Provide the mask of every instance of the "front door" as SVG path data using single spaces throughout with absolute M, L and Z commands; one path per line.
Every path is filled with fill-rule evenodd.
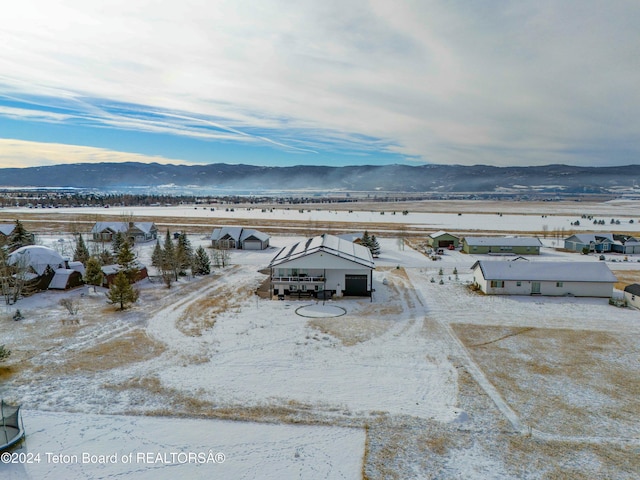
M 535 282 L 535 281 L 531 283 L 531 294 L 539 294 L 541 293 L 541 289 L 540 282 Z

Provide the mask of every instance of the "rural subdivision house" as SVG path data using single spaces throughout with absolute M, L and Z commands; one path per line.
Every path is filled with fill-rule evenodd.
M 430 247 L 434 249 L 443 248 L 448 248 L 451 244 L 454 248 L 458 248 L 460 240 L 459 237 L 456 236 L 443 231 L 438 231 L 427 236 L 426 242 Z
M 269 247 L 269 235 L 254 229 L 249 229 L 241 227 L 224 227 L 214 229 L 211 237 L 212 247 L 219 249 L 233 249 L 256 250 L 263 250 Z
M 536 237 L 464 237 L 462 241 L 462 251 L 469 254 L 511 255 L 539 255 L 542 242 Z
M 110 265 L 105 265 L 101 266 L 102 275 L 102 286 L 108 288 L 112 285 L 119 271 L 122 270 L 122 266 L 118 264 L 112 264 Z M 137 270 L 137 274 L 135 280 L 137 282 L 149 277 L 148 276 L 148 271 L 146 266 L 140 262 L 136 262 L 134 266 Z
M 605 263 L 599 262 L 555 262 L 501 261 L 497 260 L 491 261 L 480 260 L 473 264 L 472 269 L 475 283 L 484 294 L 506 295 L 582 296 L 593 297 L 611 297 L 613 292 L 613 286 L 617 279 Z
M 564 249 L 581 253 L 586 247 L 589 252 L 598 253 L 610 252 L 614 243 L 614 238 L 612 233 L 606 233 L 593 233 L 575 234 L 569 237 L 564 240 Z
M 321 297 L 327 298 L 333 295 L 342 296 L 372 296 L 372 273 L 375 266 L 370 249 L 329 234 L 323 234 L 283 248 L 276 254 L 269 265 L 271 277 L 271 291 L 280 298 L 288 295 Z
M 81 262 L 73 262 L 63 258 L 58 252 L 47 247 L 30 245 L 22 247 L 16 250 L 9 255 L 7 263 L 19 271 L 15 274 L 21 276 L 27 286 L 24 293 L 49 289 L 69 289 L 83 284 L 84 267 Z
M 119 232 L 123 234 L 125 238 L 135 243 L 150 241 L 157 239 L 158 230 L 154 222 L 96 222 L 91 231 L 93 240 L 99 242 L 110 242 L 114 239 L 115 235 Z
M 640 310 L 640 284 L 636 283 L 628 285 L 624 288 L 624 297 L 628 306 L 635 308 Z
M 569 237 L 564 240 L 564 249 L 582 253 L 584 248 L 590 253 L 604 253 L 609 252 L 625 254 L 633 254 L 640 253 L 640 241 L 633 236 L 601 232 L 603 233 L 593 233 L 575 234 Z

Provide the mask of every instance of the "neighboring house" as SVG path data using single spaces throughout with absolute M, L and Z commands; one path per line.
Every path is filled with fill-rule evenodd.
M 508 255 L 512 254 L 519 255 L 539 255 L 542 242 L 536 237 L 464 237 L 462 241 L 462 251 L 469 254 L 497 254 Z
M 4 240 L 5 240 L 10 236 L 13 231 L 15 227 L 15 223 L 10 223 L 12 224 L 0 224 L 0 243 Z
M 269 247 L 269 241 L 270 237 L 266 234 L 257 230 L 240 227 L 223 227 L 214 229 L 211 238 L 213 248 L 224 249 L 264 250 Z
M 430 247 L 435 249 L 440 248 L 447 248 L 452 244 L 454 248 L 458 248 L 460 241 L 459 237 L 453 235 L 443 231 L 438 231 L 427 236 L 426 242 Z
M 624 297 L 628 305 L 636 309 L 640 309 L 640 284 L 633 284 L 627 285 L 624 289 Z
M 365 247 L 329 234 L 323 234 L 283 248 L 276 254 L 269 265 L 271 276 L 271 289 L 274 295 L 282 296 L 287 295 L 329 296 L 333 294 L 351 296 L 372 296 L 372 272 L 375 267 L 370 250 Z
M 111 242 L 118 232 L 122 233 L 126 238 L 134 243 L 150 241 L 157 239 L 158 230 L 156 226 L 153 222 L 96 222 L 91 231 L 92 237 L 94 241 L 105 242 Z
M 611 251 L 614 241 L 614 237 L 612 233 L 606 233 L 593 233 L 575 234 L 569 237 L 564 240 L 564 249 L 581 253 L 587 247 L 589 252 L 601 253 Z
M 477 261 L 471 268 L 474 276 L 474 281 L 485 294 L 506 295 L 584 296 L 597 297 L 611 297 L 613 292 L 613 286 L 617 279 L 605 263 L 601 262 L 560 262 L 486 261 Z
M 613 252 L 625 254 L 631 254 L 640 253 L 640 241 L 633 236 L 613 234 L 614 242 L 611 247 L 611 251 Z
M 360 232 L 356 233 L 350 233 L 337 235 L 338 238 L 342 239 L 358 244 L 362 244 L 362 241 L 364 237 L 364 232 Z
M 116 275 L 122 268 L 122 266 L 118 264 L 114 264 L 110 265 L 105 265 L 100 268 L 103 274 L 102 286 L 108 288 L 109 288 L 115 279 Z M 148 272 L 146 266 L 140 263 L 136 263 L 136 267 L 138 270 L 138 274 L 135 280 L 137 282 L 149 277 L 148 276 Z
M 24 292 L 52 289 L 66 289 L 75 287 L 83 284 L 84 267 L 81 262 L 70 262 L 62 257 L 58 252 L 47 247 L 31 245 L 19 248 L 8 256 L 8 263 L 22 271 L 19 273 L 26 282 L 27 287 Z

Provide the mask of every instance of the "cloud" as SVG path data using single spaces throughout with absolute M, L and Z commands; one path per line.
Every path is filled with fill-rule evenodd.
M 0 139 L 0 168 L 22 168 L 27 167 L 77 163 L 126 162 L 158 163 L 165 164 L 186 164 L 187 162 L 180 160 L 122 152 L 99 148 L 51 143 L 34 142 L 9 139 Z
M 289 152 L 341 151 L 355 154 L 383 152 L 432 163 L 543 164 L 549 163 L 594 164 L 635 163 L 639 162 L 640 98 L 637 94 L 640 6 L 635 2 L 586 0 L 579 5 L 552 0 L 470 3 L 423 1 L 351 0 L 316 2 L 253 1 L 245 0 L 202 2 L 196 0 L 135 2 L 119 0 L 108 2 L 21 0 L 0 16 L 0 94 L 26 99 L 38 97 L 41 104 L 57 103 L 69 109 L 51 113 L 50 105 L 32 106 L 36 113 L 4 109 L 0 115 L 29 115 L 31 120 L 55 122 L 88 122 L 96 125 L 251 145 L 267 145 Z

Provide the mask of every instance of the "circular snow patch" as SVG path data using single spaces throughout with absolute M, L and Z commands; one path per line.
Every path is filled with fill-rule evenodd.
M 332 305 L 312 304 L 300 307 L 295 310 L 295 313 L 300 316 L 310 318 L 325 318 L 338 317 L 346 314 L 346 310 L 341 307 Z

